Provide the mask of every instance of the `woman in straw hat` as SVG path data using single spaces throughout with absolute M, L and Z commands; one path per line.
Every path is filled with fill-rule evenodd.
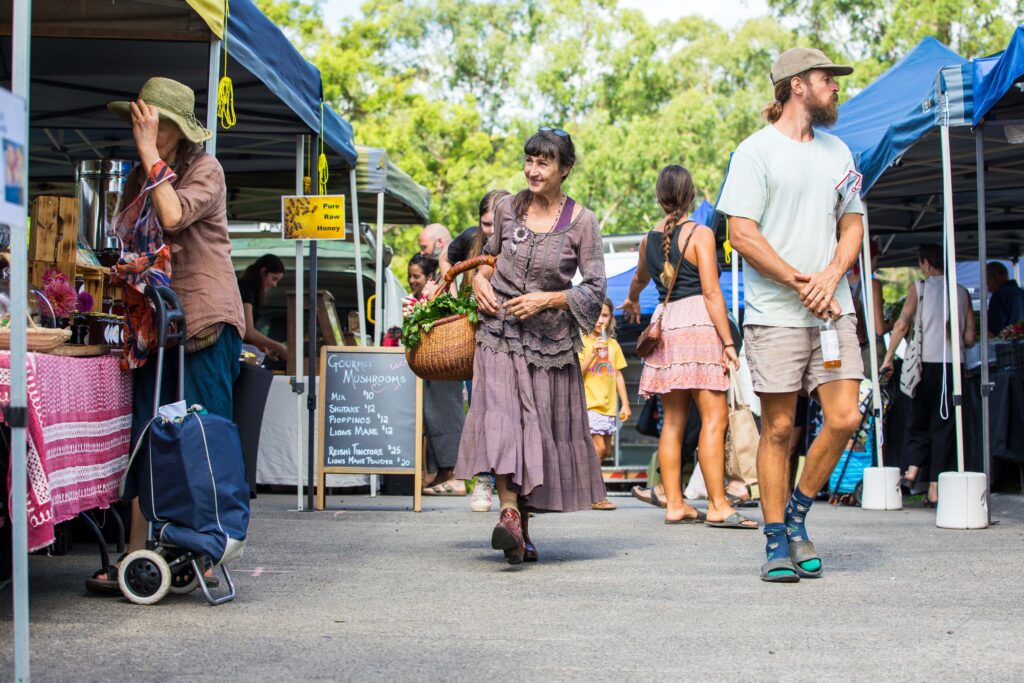
M 125 187 L 125 208 L 116 220 L 115 231 L 121 243 L 121 256 L 114 273 L 124 286 L 129 336 L 123 365 L 134 370 L 133 444 L 151 417 L 155 387 L 155 363 L 145 362 L 154 345 L 152 314 L 142 295 L 147 284 L 170 284 L 181 300 L 187 324 L 185 375 L 185 399 L 189 405 L 200 404 L 213 413 L 232 419 L 232 387 L 238 372 L 238 360 L 245 329 L 243 310 L 231 260 L 226 207 L 226 185 L 220 163 L 200 146 L 213 136 L 194 116 L 195 95 L 189 87 L 168 78 L 150 78 L 143 86 L 136 101 L 110 102 L 108 109 L 130 123 L 140 163 L 131 173 Z M 145 548 L 147 525 L 137 501 L 133 498 L 131 535 L 127 551 Z M 103 569 L 87 582 L 88 590 L 118 595 L 117 567 Z M 178 369 L 174 362 L 167 364 L 162 382 L 161 405 L 173 401 Z

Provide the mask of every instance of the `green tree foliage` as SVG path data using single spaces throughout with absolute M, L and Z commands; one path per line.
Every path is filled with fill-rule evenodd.
M 700 198 L 715 199 L 731 150 L 764 123 L 759 112 L 771 98 L 770 65 L 781 51 L 798 44 L 818 44 L 837 59 L 853 59 L 858 73 L 846 81 L 845 97 L 877 76 L 924 36 L 934 35 L 969 57 L 1003 47 L 1023 9 L 1004 0 L 856 0 L 768 0 L 775 16 L 750 20 L 729 31 L 696 15 L 653 24 L 637 11 L 619 7 L 618 0 L 366 0 L 359 17 L 324 27 L 321 0 L 256 0 L 263 10 L 282 26 L 324 74 L 325 95 L 354 126 L 360 143 L 383 147 L 398 164 L 431 191 L 431 219 L 457 231 L 476 222 L 479 197 L 492 188 L 521 189 L 522 142 L 541 125 L 559 126 L 571 131 L 580 158 L 566 189 L 596 212 L 606 233 L 643 231 L 660 217 L 653 184 L 662 165 L 681 162 L 692 171 Z M 415 228 L 389 231 L 399 268 L 415 250 Z

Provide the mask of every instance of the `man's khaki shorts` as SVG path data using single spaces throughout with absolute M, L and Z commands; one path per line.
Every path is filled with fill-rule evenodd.
M 849 314 L 840 317 L 836 323 L 840 344 L 841 368 L 825 369 L 822 358 L 819 327 L 779 327 L 756 325 L 744 325 L 744 338 L 745 352 L 755 393 L 791 393 L 803 390 L 810 396 L 822 384 L 845 379 L 862 380 L 864 367 L 856 332 L 855 315 Z

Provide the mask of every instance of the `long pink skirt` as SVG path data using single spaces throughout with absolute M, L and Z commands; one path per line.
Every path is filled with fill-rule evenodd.
M 590 434 L 581 372 L 576 362 L 561 368 L 543 369 L 528 364 L 523 356 L 513 353 L 500 353 L 478 343 L 475 354 L 472 400 L 463 431 L 454 478 L 467 479 L 484 472 L 510 476 L 532 510 L 564 512 L 591 509 L 592 503 L 605 499 L 606 493 L 600 467 Z
M 658 306 L 655 310 L 652 320 L 662 317 L 662 341 L 657 350 L 645 359 L 638 392 L 645 398 L 655 395 L 663 395 L 675 390 L 704 389 L 726 391 L 729 385 L 729 379 L 726 368 L 722 361 L 723 344 L 711 320 L 702 295 L 696 295 Z

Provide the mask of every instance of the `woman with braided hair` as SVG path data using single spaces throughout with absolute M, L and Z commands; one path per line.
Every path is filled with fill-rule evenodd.
M 646 358 L 639 387 L 642 397 L 661 396 L 664 422 L 659 440 L 658 456 L 667 504 L 665 524 L 704 523 L 711 526 L 757 530 L 757 523 L 741 516 L 728 501 L 725 491 L 724 446 L 728 417 L 726 394 L 729 384 L 728 369 L 738 369 L 738 360 L 720 287 L 715 237 L 711 229 L 688 218 L 696 194 L 690 173 L 680 165 L 669 165 L 660 172 L 656 187 L 658 201 L 666 216 L 641 242 L 639 262 L 626 300 L 621 307 L 627 320 L 640 322 L 639 296 L 653 276 L 661 301 L 652 320 L 661 319 L 662 337 L 657 349 Z M 690 403 L 695 403 L 702 421 L 698 445 L 698 459 L 708 492 L 708 511 L 706 515 L 685 503 L 681 488 L 681 449 Z

